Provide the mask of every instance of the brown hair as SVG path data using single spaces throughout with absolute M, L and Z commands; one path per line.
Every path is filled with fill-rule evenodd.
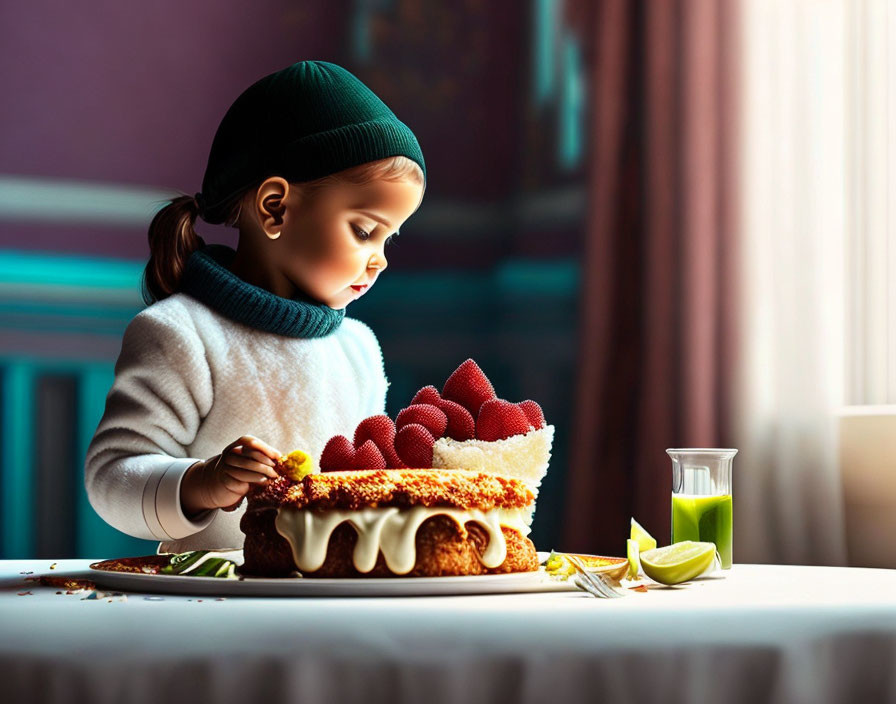
M 150 250 L 150 257 L 143 274 L 142 290 L 144 301 L 149 304 L 167 297 L 176 291 L 187 260 L 192 253 L 204 245 L 204 241 L 195 231 L 193 226 L 199 213 L 199 207 L 194 197 L 184 195 L 173 198 L 171 202 L 156 213 L 149 226 L 148 239 Z
M 193 196 L 183 195 L 175 198 L 158 212 L 150 223 L 148 236 L 150 257 L 143 274 L 142 289 L 143 299 L 148 305 L 165 298 L 177 291 L 187 261 L 192 254 L 206 244 L 195 231 L 194 224 L 200 213 L 199 205 Z M 408 179 L 425 186 L 424 174 L 418 164 L 405 156 L 396 156 L 356 166 L 312 181 L 298 183 L 304 193 L 312 193 L 333 183 L 346 182 L 361 185 L 377 180 L 396 181 Z M 255 186 L 234 195 L 225 210 L 229 213 L 225 225 L 233 226 L 238 221 L 243 197 Z
M 417 163 L 404 156 L 395 156 L 384 159 L 359 165 L 312 181 L 303 182 L 299 185 L 304 193 L 312 192 L 334 183 L 345 182 L 362 185 L 378 180 L 393 181 L 410 180 L 425 186 L 423 171 Z

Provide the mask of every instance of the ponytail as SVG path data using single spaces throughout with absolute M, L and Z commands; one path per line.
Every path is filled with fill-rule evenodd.
M 181 278 L 187 261 L 193 253 L 205 245 L 204 240 L 194 231 L 194 224 L 200 212 L 200 205 L 195 197 L 184 195 L 175 198 L 155 215 L 149 227 L 148 238 L 150 250 L 150 257 L 144 271 L 142 283 L 142 296 L 147 305 L 167 297 L 178 290 Z

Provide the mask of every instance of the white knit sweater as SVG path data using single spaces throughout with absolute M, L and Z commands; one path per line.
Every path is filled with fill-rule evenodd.
M 192 521 L 185 516 L 180 501 L 180 483 L 187 469 L 197 461 L 211 458 L 242 435 L 255 435 L 284 454 L 298 448 L 318 458 L 327 440 L 335 434 L 350 435 L 363 418 L 384 412 L 387 384 L 380 347 L 372 331 L 360 321 L 345 318 L 337 330 L 326 337 L 303 339 L 262 332 L 227 319 L 189 296 L 176 294 L 145 309 L 127 326 L 104 413 L 86 455 L 85 481 L 89 501 L 100 516 L 117 529 L 140 538 L 161 540 L 159 552 L 181 552 L 194 549 L 241 548 L 244 536 L 238 527 L 246 502 L 235 511 L 209 510 Z

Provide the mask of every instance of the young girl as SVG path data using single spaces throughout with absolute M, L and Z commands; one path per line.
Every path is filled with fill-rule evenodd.
M 346 306 L 370 289 L 387 265 L 385 245 L 421 203 L 425 179 L 425 163 L 416 137 L 377 96 L 348 71 L 329 62 L 309 61 L 296 64 L 253 83 L 230 107 L 214 138 L 201 194 L 176 198 L 156 215 L 148 230 L 151 254 L 144 276 L 144 296 L 149 304 L 127 327 L 105 411 L 86 455 L 86 489 L 93 508 L 111 525 L 136 537 L 160 540 L 159 552 L 243 547 L 239 508 L 250 485 L 277 476 L 273 467 L 281 452 L 301 449 L 317 458 L 330 436 L 350 433 L 363 418 L 384 412 L 387 383 L 379 344 L 367 325 L 344 316 Z M 210 223 L 227 223 L 239 228 L 238 249 L 206 244 L 192 229 L 197 215 Z

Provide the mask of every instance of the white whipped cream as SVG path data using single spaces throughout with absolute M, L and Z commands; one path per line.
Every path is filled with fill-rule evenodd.
M 555 427 L 547 425 L 540 429 L 533 429 L 526 433 L 495 441 L 470 440 L 460 441 L 445 437 L 437 440 L 433 448 L 433 468 L 456 468 L 514 478 L 524 481 L 536 497 L 542 480 L 548 470 Z M 527 525 L 531 525 L 536 506 L 534 502 L 525 513 Z
M 469 521 L 475 522 L 487 532 L 489 540 L 485 550 L 478 558 L 486 568 L 498 567 L 506 558 L 506 545 L 501 525 L 517 530 L 524 536 L 530 532 L 525 519 L 528 509 L 463 510 L 439 507 L 416 507 L 401 509 L 395 507 L 316 511 L 287 508 L 279 508 L 275 523 L 276 531 L 290 543 L 295 563 L 300 571 L 311 572 L 320 568 L 324 563 L 331 534 L 336 527 L 344 522 L 350 523 L 359 535 L 353 554 L 353 564 L 359 572 L 366 573 L 373 569 L 381 551 L 387 566 L 394 574 L 406 574 L 412 570 L 416 562 L 415 540 L 418 527 L 427 519 L 437 515 L 445 515 L 456 521 L 461 528 Z

